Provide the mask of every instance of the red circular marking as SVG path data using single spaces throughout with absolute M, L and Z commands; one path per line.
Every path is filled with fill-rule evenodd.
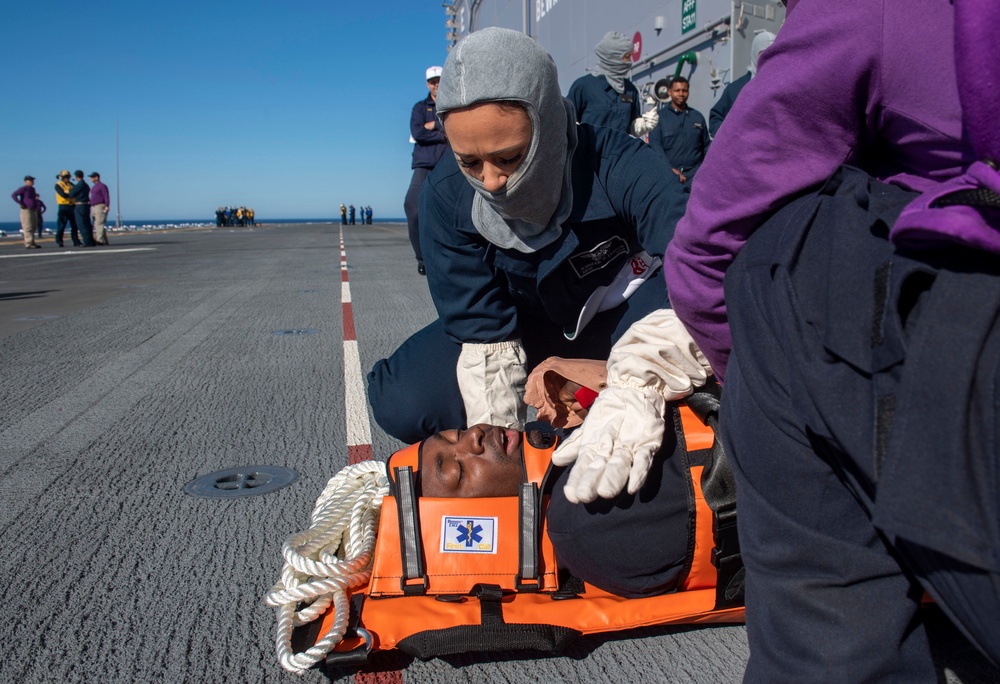
M 638 62 L 641 57 L 642 49 L 642 38 L 641 33 L 637 31 L 634 35 L 632 41 L 633 48 L 632 51 L 632 62 Z

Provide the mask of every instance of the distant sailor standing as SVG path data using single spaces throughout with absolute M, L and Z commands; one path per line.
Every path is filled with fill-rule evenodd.
M 670 103 L 664 107 L 665 116 L 655 133 L 650 136 L 650 144 L 656 146 L 657 142 L 665 154 L 679 180 L 690 192 L 690 183 L 703 160 L 710 141 L 708 129 L 704 116 L 698 111 L 688 106 L 689 82 L 685 77 L 677 76 L 672 79 L 669 91 L 670 95 Z
M 418 214 L 420 191 L 427 177 L 435 167 L 447 148 L 447 144 L 441 123 L 437 120 L 436 101 L 442 70 L 441 66 L 431 66 L 426 71 L 426 79 L 429 95 L 415 104 L 411 112 L 410 133 L 414 146 L 411 165 L 413 172 L 404 202 L 404 211 L 407 219 L 409 239 L 418 265 L 418 274 L 426 274 L 420 242 Z
M 577 122 L 598 126 L 608 127 L 640 138 L 655 128 L 658 122 L 658 113 L 655 107 L 644 115 L 641 111 L 641 98 L 634 84 L 626 77 L 630 69 L 633 48 L 631 39 L 621 33 L 612 31 L 607 33 L 595 48 L 598 64 L 585 75 L 576 80 L 571 87 L 567 97 L 575 105 Z
M 89 177 L 93 183 L 90 193 L 90 212 L 93 225 L 94 239 L 97 244 L 108 245 L 105 224 L 109 212 L 110 200 L 108 188 L 101 180 L 99 172 L 92 172 Z
M 25 249 L 36 249 L 41 247 L 34 241 L 34 235 L 38 219 L 38 200 L 37 191 L 33 188 L 35 178 L 27 174 L 24 178 L 24 184 L 12 193 L 12 198 L 20 206 L 20 217 Z
M 38 200 L 38 217 L 36 231 L 36 238 L 43 238 L 44 226 L 44 214 L 47 208 L 39 195 Z
M 66 170 L 62 170 L 57 177 L 55 188 L 58 209 L 57 214 L 57 221 L 56 244 L 60 247 L 64 246 L 64 236 L 65 228 L 68 222 L 71 228 L 71 237 L 73 245 L 77 247 L 81 244 L 76 220 L 75 211 L 70 193 L 72 186 L 70 173 Z
M 761 53 L 773 43 L 776 37 L 774 33 L 763 31 L 756 35 L 752 43 L 750 63 L 746 74 L 730 83 L 725 89 L 716 104 L 712 107 L 709 117 L 709 133 L 713 139 L 717 133 L 719 128 L 733 106 L 738 95 L 756 74 L 758 61 Z
M 76 219 L 79 228 L 82 241 L 84 247 L 90 247 L 95 246 L 90 216 L 90 188 L 84 179 L 84 174 L 82 170 L 78 170 L 73 173 L 76 181 L 70 192 L 70 196 L 74 203 Z

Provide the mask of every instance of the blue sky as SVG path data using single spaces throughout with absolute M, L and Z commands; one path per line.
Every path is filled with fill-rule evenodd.
M 409 114 L 413 104 L 427 94 L 424 78 L 426 66 L 443 64 L 447 51 L 445 16 L 439 0 L 298 0 L 294 2 L 173 0 L 158 3 L 94 0 L 88 3 L 39 3 L 9 8 L 0 28 L 0 52 L 7 76 L 0 115 L 0 175 L 7 198 L 27 174 L 35 175 L 45 203 L 53 209 L 55 176 L 60 169 L 99 171 L 112 192 L 112 217 L 116 213 L 115 123 L 118 119 L 122 221 L 145 219 L 212 219 L 216 205 L 253 205 L 259 218 L 333 218 L 341 202 L 372 205 L 376 217 L 400 217 L 410 174 Z M 0 201 L 0 221 L 18 221 L 18 206 L 11 200 Z

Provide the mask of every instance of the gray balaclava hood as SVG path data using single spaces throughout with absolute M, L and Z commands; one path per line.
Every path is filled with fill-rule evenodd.
M 775 34 L 768 31 L 763 31 L 754 37 L 752 42 L 750 64 L 748 68 L 751 78 L 755 77 L 760 54 L 773 43 L 776 38 Z
M 607 33 L 594 49 L 599 63 L 588 71 L 598 76 L 603 75 L 614 90 L 620 94 L 624 92 L 624 78 L 628 73 L 631 66 L 629 62 L 623 61 L 623 55 L 631 53 L 633 48 L 631 39 L 619 32 L 612 31 Z
M 527 253 L 539 250 L 558 238 L 572 206 L 570 160 L 576 145 L 575 115 L 571 103 L 562 97 L 554 61 L 535 40 L 517 31 L 492 27 L 472 33 L 454 47 L 445 62 L 436 103 L 438 116 L 478 103 L 511 101 L 523 104 L 531 121 L 532 137 L 527 154 L 500 192 L 491 194 L 476 178 L 465 176 L 476 191 L 471 218 L 477 230 L 494 245 Z

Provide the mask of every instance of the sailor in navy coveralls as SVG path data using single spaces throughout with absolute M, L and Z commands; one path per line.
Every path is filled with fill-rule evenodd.
M 576 123 L 571 103 L 560 96 L 554 62 L 536 43 L 511 30 L 488 29 L 473 34 L 451 52 L 444 70 L 437 103 L 455 153 L 446 155 L 428 179 L 421 197 L 421 240 L 430 291 L 440 318 L 405 341 L 389 358 L 377 362 L 368 376 L 370 401 L 376 420 L 387 433 L 403 441 L 415 442 L 443 429 L 477 423 L 519 427 L 526 416 L 522 393 L 528 371 L 548 356 L 606 359 L 615 341 L 635 320 L 668 305 L 662 277 L 651 277 L 683 211 L 685 196 L 661 154 L 619 131 Z M 506 184 L 491 185 L 489 154 L 467 154 L 455 132 L 463 115 L 488 106 L 498 110 L 511 102 L 531 141 L 500 156 L 499 165 L 510 163 Z M 517 69 L 503 70 L 496 56 L 519 61 Z M 489 60 L 474 53 L 491 40 Z

